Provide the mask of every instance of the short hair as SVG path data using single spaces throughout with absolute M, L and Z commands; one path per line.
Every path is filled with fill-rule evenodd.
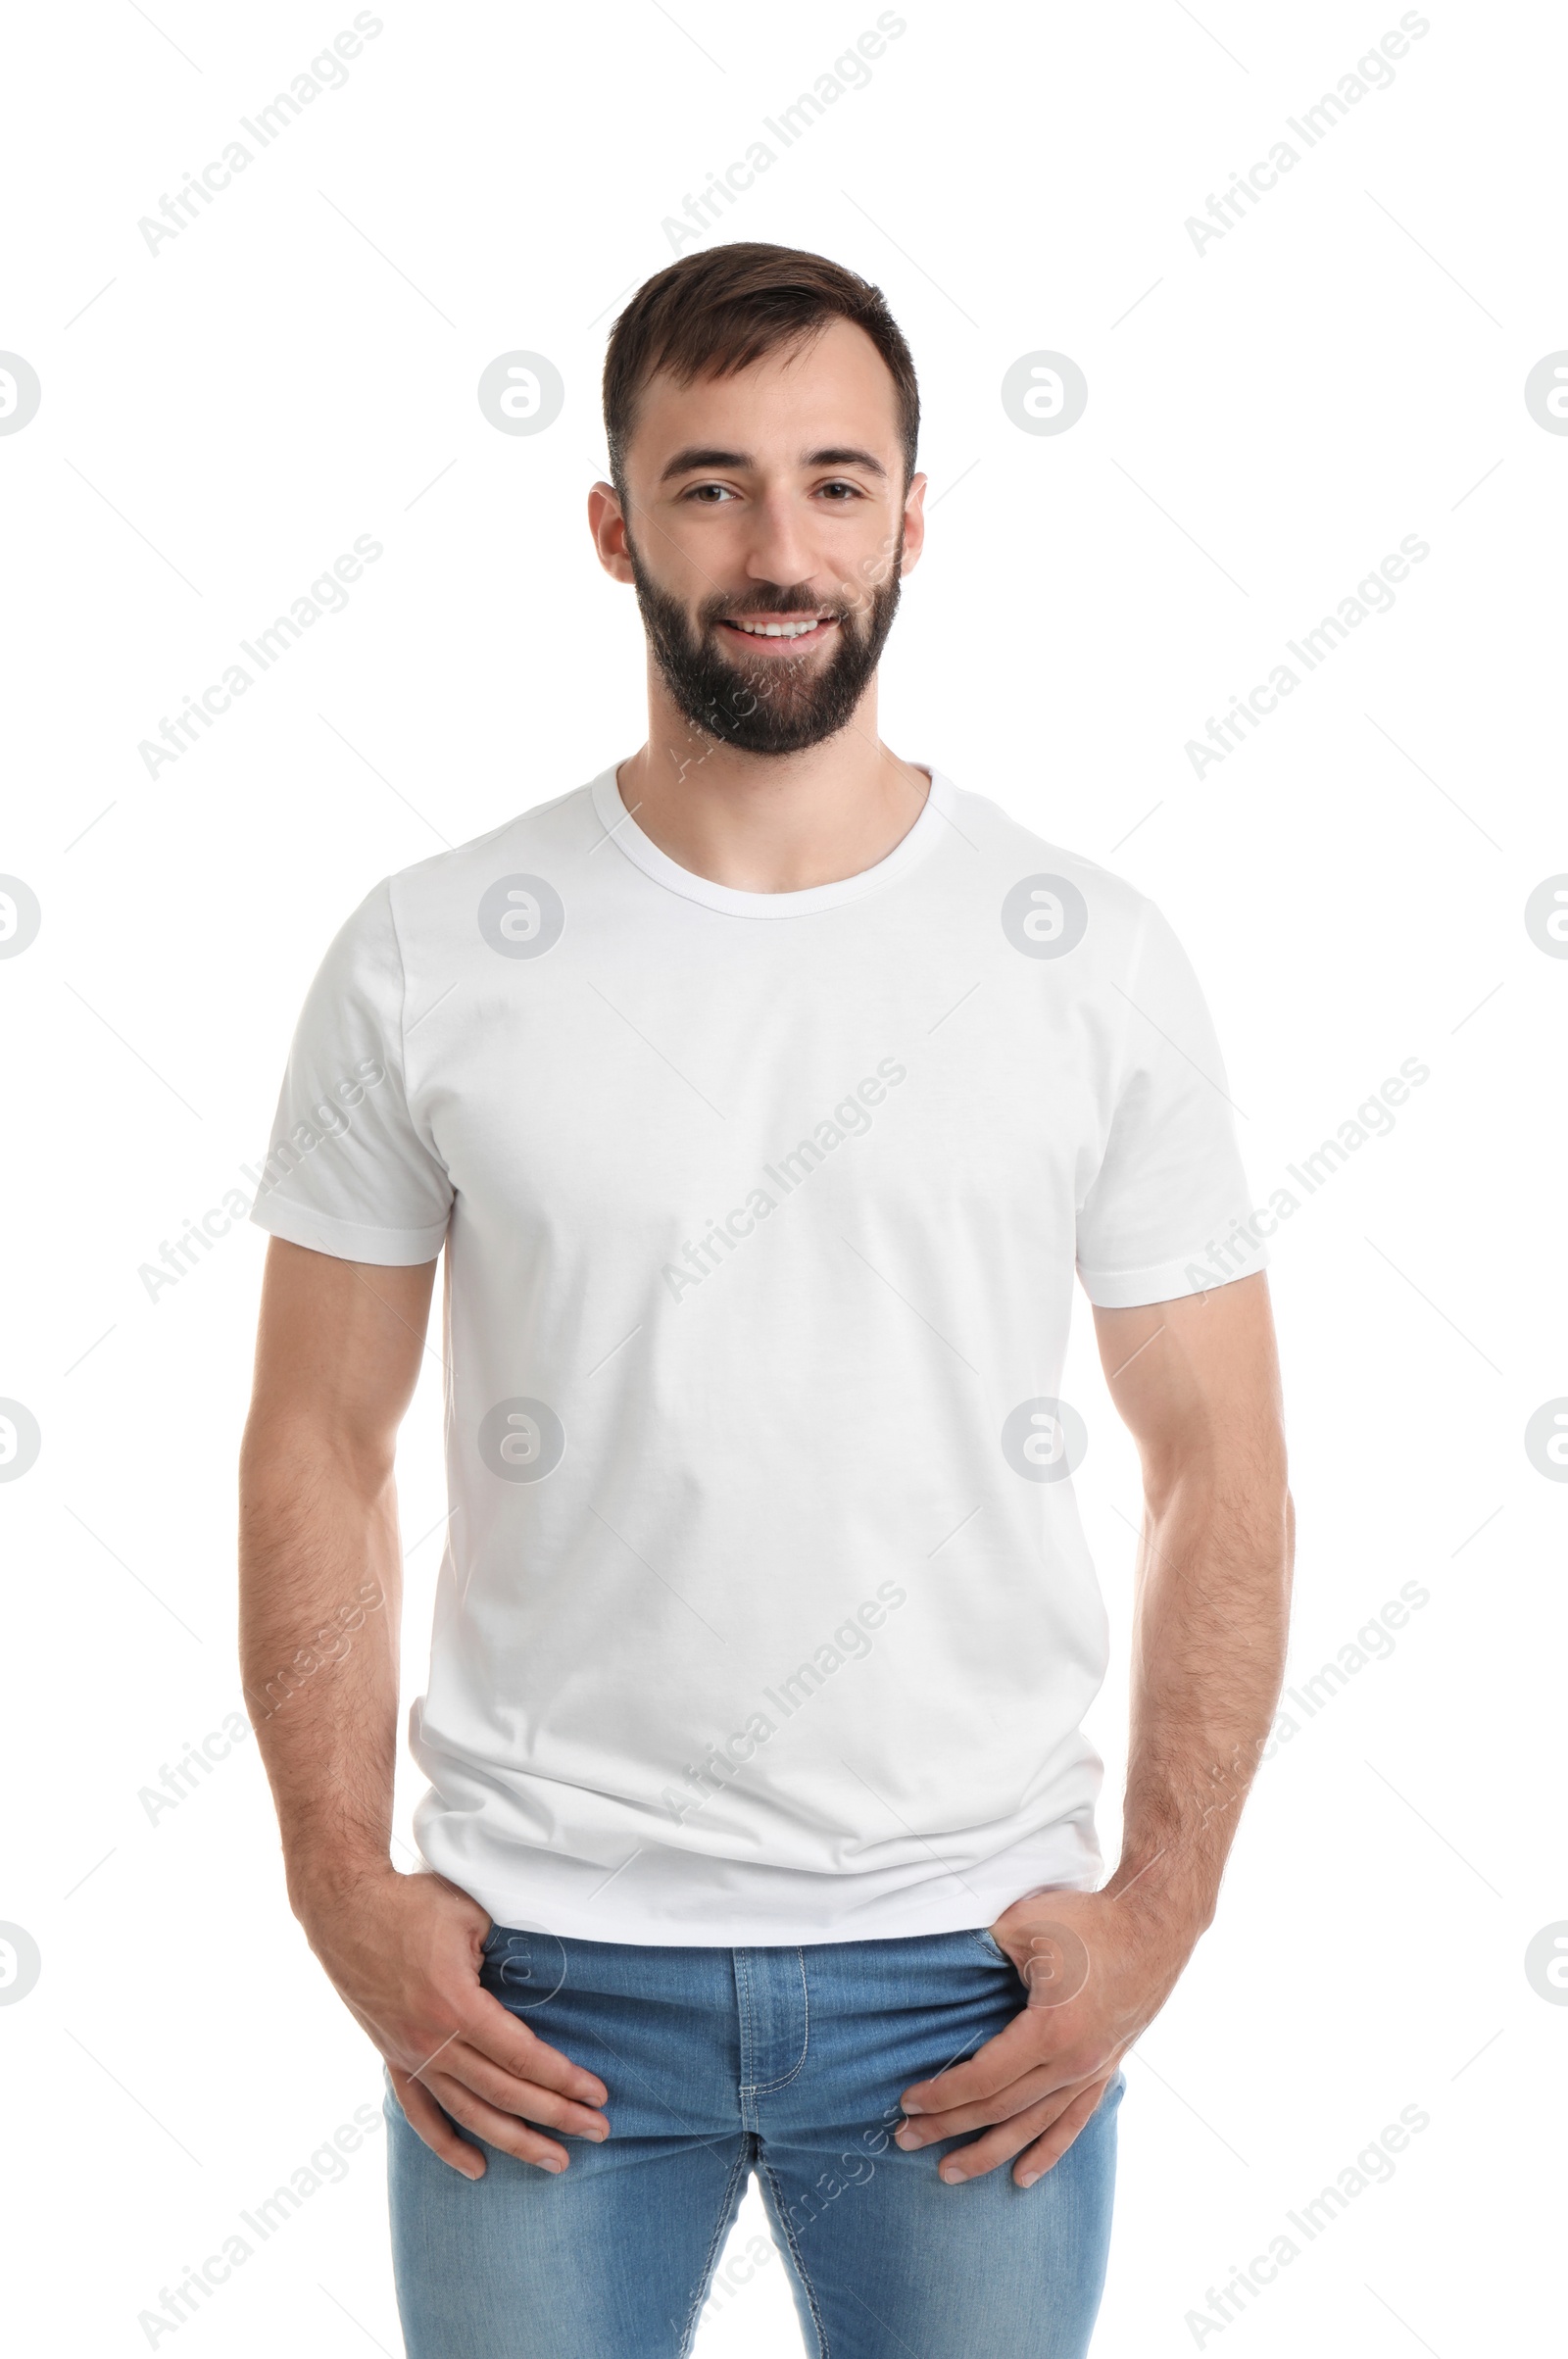
M 865 331 L 892 374 L 906 484 L 914 472 L 919 421 L 919 399 L 912 356 L 880 289 L 842 266 L 813 253 L 759 242 L 732 242 L 683 257 L 645 282 L 612 323 L 603 375 L 603 405 L 612 478 L 624 497 L 623 464 L 642 389 L 655 372 L 665 370 L 684 386 L 701 377 L 733 375 L 776 349 L 808 343 L 835 318 L 846 319 Z

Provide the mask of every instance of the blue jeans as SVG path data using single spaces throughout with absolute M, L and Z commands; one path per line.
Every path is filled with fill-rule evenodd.
M 903 2089 L 967 2055 L 1003 2029 L 1024 2003 L 1022 1983 L 984 1931 L 792 1947 L 685 1947 L 603 1943 L 493 1927 L 485 1945 L 482 1984 L 547 2041 L 605 2081 L 610 2138 L 565 2138 L 570 2167 L 554 2177 L 462 2132 L 487 2155 L 486 2175 L 471 2183 L 434 2156 L 410 2127 L 387 2083 L 393 2257 L 408 2359 L 683 2359 L 751 2173 L 756 2172 L 812 2359 L 1084 2359 L 1101 2299 L 1110 2232 L 1120 2072 L 1069 2150 L 1028 2190 L 1012 2182 L 1009 2164 L 957 2187 L 939 2182 L 936 2165 L 961 2138 L 906 2153 L 892 2142 Z

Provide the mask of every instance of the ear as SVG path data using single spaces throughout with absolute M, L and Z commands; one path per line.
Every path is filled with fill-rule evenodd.
M 917 473 L 911 479 L 905 505 L 904 519 L 904 549 L 901 577 L 910 572 L 918 561 L 923 548 L 925 525 L 923 503 L 928 477 Z
M 634 579 L 627 546 L 625 522 L 619 496 L 611 483 L 601 480 L 592 487 L 588 496 L 588 521 L 600 564 L 612 579 L 628 584 Z

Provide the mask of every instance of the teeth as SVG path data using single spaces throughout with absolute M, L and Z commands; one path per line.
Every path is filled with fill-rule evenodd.
M 785 623 L 754 624 L 734 617 L 735 625 L 753 635 L 762 635 L 774 637 L 794 638 L 815 628 L 824 617 L 813 617 L 800 622 Z

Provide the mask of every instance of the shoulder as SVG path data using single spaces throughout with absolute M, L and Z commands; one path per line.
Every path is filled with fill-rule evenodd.
M 399 929 L 440 925 L 457 913 L 470 919 L 474 904 L 496 880 L 582 857 L 604 832 L 593 803 L 592 784 L 584 784 L 549 801 L 531 807 L 485 833 L 391 874 L 377 888 Z
M 591 851 L 605 831 L 594 808 L 591 786 L 582 786 L 527 810 L 483 834 L 381 877 L 343 919 L 327 949 L 318 976 L 318 988 L 327 992 L 352 986 L 374 996 L 402 998 L 412 972 L 427 970 L 432 959 L 445 968 L 458 949 L 477 939 L 483 899 L 498 888 L 504 903 L 513 887 L 543 884 L 548 897 L 552 878 Z
M 1097 937 L 1101 950 L 1119 949 L 1124 959 L 1133 957 L 1152 934 L 1169 931 L 1156 904 L 1131 881 L 1080 852 L 1031 829 L 988 797 L 951 785 L 950 812 L 960 850 L 976 856 L 985 886 L 1000 902 L 1004 931 L 1011 934 L 1034 918 L 1037 932 L 1043 910 L 1054 923 L 1057 916 L 1067 931 Z

